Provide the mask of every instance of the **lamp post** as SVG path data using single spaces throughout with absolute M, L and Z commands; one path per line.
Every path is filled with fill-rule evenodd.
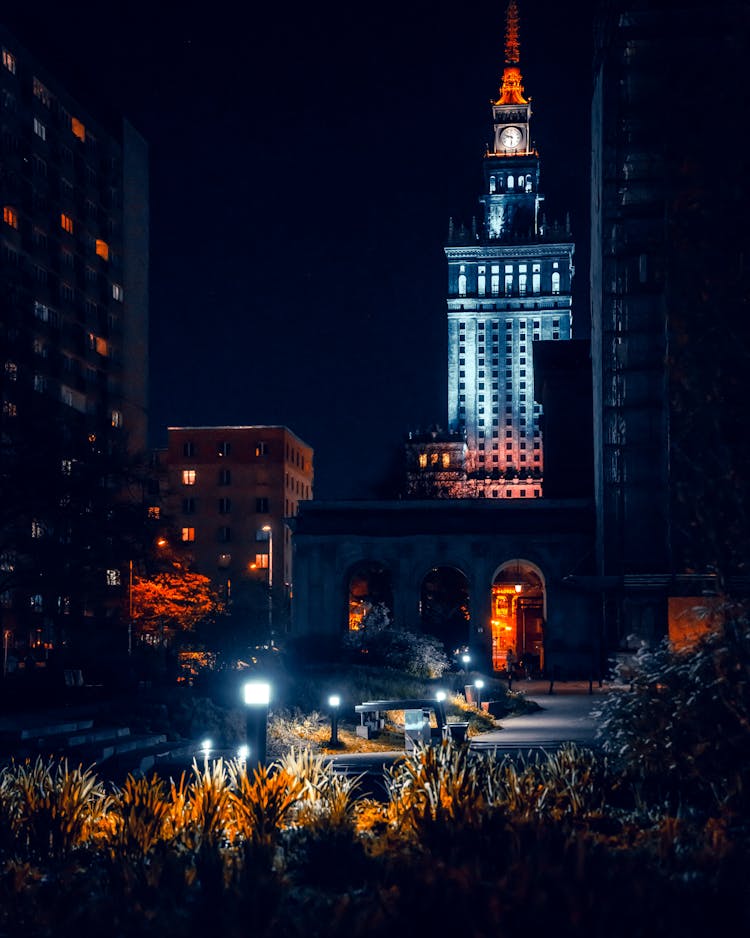
M 261 765 L 265 763 L 267 754 L 267 729 L 268 709 L 271 688 L 268 682 L 257 680 L 246 682 L 243 689 L 244 701 L 247 707 L 247 742 L 251 752 L 255 754 L 255 760 Z
M 273 562 L 272 548 L 273 542 L 273 534 L 271 524 L 267 524 L 262 527 L 262 531 L 266 532 L 268 536 L 268 556 L 267 571 L 268 607 L 268 630 L 270 643 L 273 644 Z
M 484 686 L 484 681 L 481 679 L 476 679 L 475 683 L 477 702 L 477 708 L 481 710 L 481 691 Z
M 201 744 L 201 750 L 203 754 L 204 760 L 204 771 L 207 772 L 208 770 L 208 762 L 210 750 L 212 746 L 212 741 L 209 739 L 204 739 Z
M 133 560 L 129 559 L 129 588 L 128 592 L 129 604 L 128 633 L 128 655 L 132 656 L 132 641 L 133 619 Z
M 338 716 L 341 699 L 339 695 L 335 694 L 328 697 L 328 702 L 331 718 L 331 732 L 329 745 L 336 748 L 339 744 L 338 733 Z

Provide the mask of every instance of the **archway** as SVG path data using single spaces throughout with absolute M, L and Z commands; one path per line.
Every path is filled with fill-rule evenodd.
M 495 576 L 492 586 L 492 664 L 495 671 L 506 670 L 509 650 L 522 666 L 526 675 L 542 674 L 544 670 L 544 630 L 546 599 L 544 578 L 540 570 L 529 562 L 518 559 L 509 561 L 501 566 Z
M 393 612 L 393 595 L 390 571 L 383 564 L 371 561 L 357 564 L 349 574 L 347 586 L 348 604 L 347 626 L 349 631 L 356 631 L 360 629 L 365 618 L 370 615 L 376 615 L 381 619 L 385 617 L 392 618 Z
M 443 642 L 446 650 L 449 654 L 457 652 L 468 644 L 470 632 L 469 595 L 468 580 L 465 574 L 457 568 L 446 566 L 432 568 L 422 580 L 420 599 L 420 618 L 422 631 L 435 636 Z

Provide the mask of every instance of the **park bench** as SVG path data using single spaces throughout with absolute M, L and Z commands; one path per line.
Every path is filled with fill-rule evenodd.
M 433 698 L 409 698 L 407 699 L 384 699 L 367 701 L 355 706 L 355 712 L 360 715 L 360 724 L 356 729 L 357 735 L 369 739 L 377 736 L 385 727 L 386 715 L 388 711 L 404 711 L 405 748 L 407 752 L 412 751 L 416 744 L 427 744 L 451 738 L 457 741 L 465 740 L 468 723 L 447 723 L 444 703 Z M 431 725 L 431 715 L 434 715 L 435 726 Z

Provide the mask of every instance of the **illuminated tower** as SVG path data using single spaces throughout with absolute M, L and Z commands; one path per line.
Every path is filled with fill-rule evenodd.
M 506 16 L 505 66 L 498 98 L 492 104 L 494 138 L 484 157 L 482 194 L 483 218 L 479 231 L 474 223 L 471 231 L 451 225 L 445 250 L 448 262 L 448 398 L 449 432 L 464 434 L 467 444 L 465 496 L 512 497 L 540 497 L 543 483 L 543 451 L 541 431 L 541 406 L 533 401 L 533 342 L 541 340 L 561 340 L 571 338 L 571 292 L 574 246 L 567 226 L 547 225 L 540 208 L 544 197 L 539 192 L 540 160 L 530 136 L 531 103 L 525 95 L 520 68 L 519 18 L 516 0 L 510 0 Z

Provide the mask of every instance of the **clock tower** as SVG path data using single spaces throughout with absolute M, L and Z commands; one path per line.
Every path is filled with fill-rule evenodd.
M 493 141 L 483 160 L 481 203 L 483 207 L 482 225 L 468 228 L 450 225 L 446 255 L 448 262 L 448 431 L 465 439 L 466 482 L 462 491 L 463 497 L 541 497 L 543 493 L 543 450 L 541 405 L 534 400 L 533 347 L 539 341 L 570 339 L 572 323 L 571 296 L 574 248 L 567 225 L 547 224 L 540 209 L 544 198 L 539 190 L 540 160 L 530 136 L 531 103 L 525 94 L 520 66 L 519 14 L 516 0 L 509 0 L 506 16 L 505 61 L 498 97 L 492 101 Z

